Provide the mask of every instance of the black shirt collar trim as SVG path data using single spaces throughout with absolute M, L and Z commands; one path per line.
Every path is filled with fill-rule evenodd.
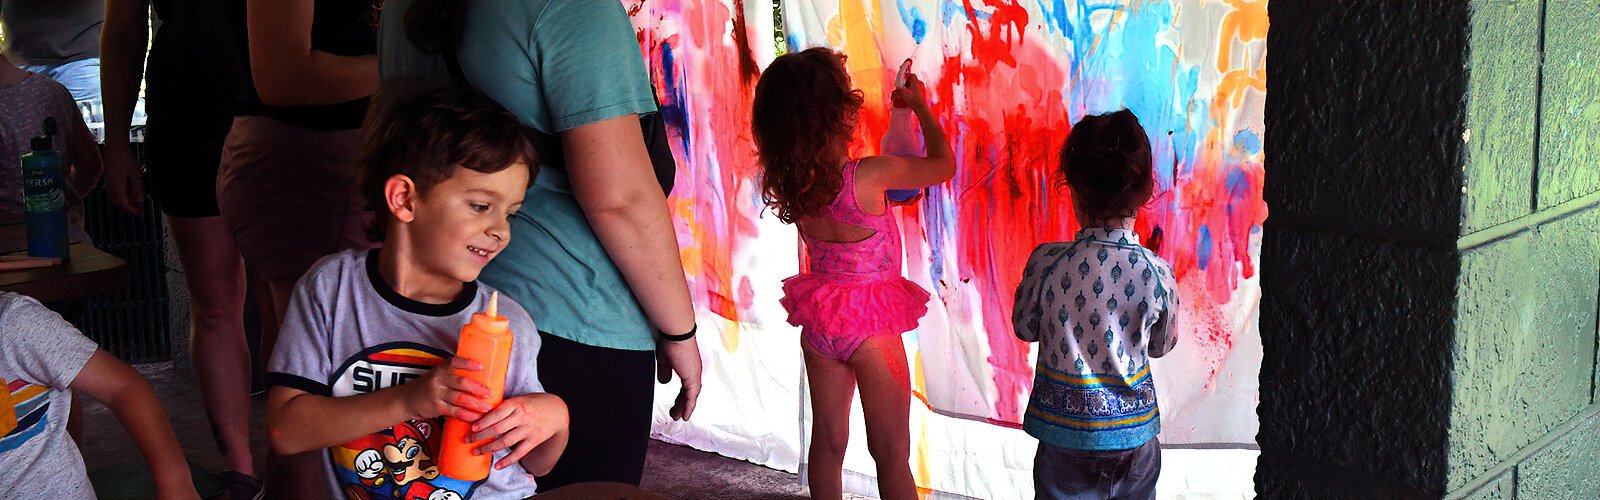
M 477 281 L 465 282 L 461 293 L 449 303 L 439 304 L 427 303 L 411 299 L 400 294 L 385 282 L 379 270 L 379 254 L 381 247 L 369 250 L 366 260 L 366 269 L 369 280 L 379 296 L 392 306 L 414 314 L 437 317 L 446 317 L 456 315 L 469 307 L 477 296 Z

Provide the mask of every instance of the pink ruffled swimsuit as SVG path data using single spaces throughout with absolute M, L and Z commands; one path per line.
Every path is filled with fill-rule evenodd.
M 823 211 L 822 216 L 842 223 L 874 230 L 872 235 L 861 241 L 845 243 L 818 240 L 800 233 L 808 251 L 808 272 L 785 279 L 783 283 L 784 297 L 779 301 L 789 313 L 788 323 L 801 327 L 805 340 L 826 357 L 847 361 L 867 338 L 878 335 L 896 335 L 916 328 L 921 317 L 925 315 L 930 294 L 901 275 L 901 243 L 897 223 L 887 210 L 883 215 L 870 215 L 861 210 L 855 195 L 855 175 L 859 160 L 853 160 L 845 164 L 840 192 L 832 203 Z

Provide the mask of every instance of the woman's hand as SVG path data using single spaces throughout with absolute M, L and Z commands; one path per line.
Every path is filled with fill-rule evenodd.
M 701 377 L 702 371 L 702 364 L 696 339 L 691 337 L 687 340 L 674 342 L 661 340 L 657 342 L 657 377 L 659 382 L 664 384 L 670 380 L 672 373 L 676 373 L 681 380 L 682 388 L 669 414 L 673 419 L 686 421 L 692 416 L 702 385 Z
M 142 174 L 125 140 L 118 143 L 108 140 L 105 149 L 105 157 L 104 180 L 107 194 L 115 205 L 124 211 L 135 216 L 141 216 L 145 197 L 142 181 Z

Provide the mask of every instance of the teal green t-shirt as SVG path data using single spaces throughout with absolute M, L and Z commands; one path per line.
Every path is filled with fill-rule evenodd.
M 653 112 L 657 108 L 634 29 L 619 1 L 579 0 L 472 0 L 458 55 L 467 82 L 516 114 L 524 125 L 552 134 L 618 116 Z M 480 279 L 523 305 L 543 331 L 587 345 L 624 350 L 653 350 L 654 331 L 629 287 L 597 239 L 573 195 L 566 172 L 542 166 L 520 212 L 512 219 L 510 244 L 486 267 Z M 407 40 L 402 19 L 411 0 L 387 0 L 380 24 L 380 74 L 384 81 L 405 78 L 444 82 L 451 78 L 441 57 L 421 51 Z

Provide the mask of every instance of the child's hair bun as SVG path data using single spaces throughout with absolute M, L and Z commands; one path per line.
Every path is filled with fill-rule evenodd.
M 1125 109 L 1113 113 L 1087 116 L 1074 125 L 1060 153 L 1060 173 L 1062 181 L 1069 186 L 1076 206 L 1093 218 L 1132 217 L 1149 198 L 1154 186 L 1151 152 L 1148 139 L 1136 116 Z

